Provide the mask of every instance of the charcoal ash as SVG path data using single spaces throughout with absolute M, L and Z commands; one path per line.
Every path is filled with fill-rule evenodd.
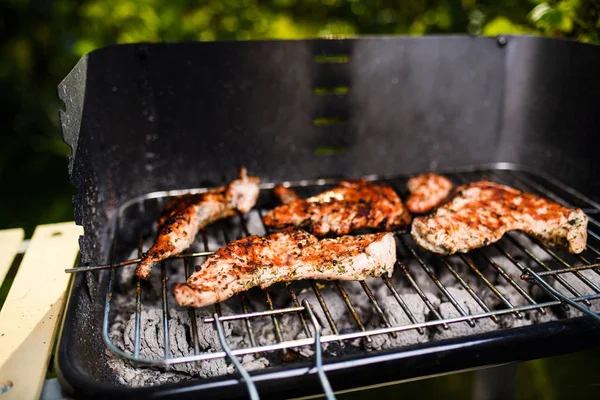
M 476 293 L 491 311 L 506 308 L 503 300 L 490 290 L 485 280 L 492 284 L 514 307 L 530 303 L 497 269 L 501 270 L 536 301 L 548 300 L 548 295 L 530 282 L 521 279 L 522 268 L 539 268 L 538 263 L 507 239 L 498 244 L 512 255 L 519 264 L 514 264 L 493 246 L 479 250 L 490 257 L 496 265 L 492 265 L 476 251 L 467 255 L 483 276 L 478 276 L 460 255 L 444 258 L 415 247 L 416 252 L 427 267 L 428 271 L 405 249 L 401 251 L 399 262 L 405 269 L 398 266 L 391 279 L 392 284 L 418 323 L 437 319 L 436 312 L 443 318 L 457 317 L 461 314 L 427 272 L 435 276 L 467 314 L 486 312 L 463 287 L 464 282 Z M 487 317 L 476 320 L 473 328 L 465 322 L 451 324 L 447 330 L 439 326 L 425 329 L 422 334 L 415 329 L 390 334 L 370 335 L 370 341 L 363 338 L 344 342 L 344 349 L 335 342 L 323 344 L 325 359 L 344 353 L 400 348 L 410 345 L 544 322 L 558 317 L 548 308 L 545 315 L 538 311 L 524 312 L 519 319 L 512 313 L 498 317 L 498 324 Z M 137 386 L 235 374 L 235 368 L 227 358 L 173 365 L 168 369 L 134 366 L 107 351 L 108 363 L 124 385 Z M 162 359 L 164 355 L 161 298 L 162 287 L 160 266 L 156 266 L 149 282 L 142 282 L 142 326 L 140 338 L 140 354 L 142 358 Z M 128 354 L 133 354 L 135 329 L 135 282 L 134 267 L 125 267 L 117 275 L 117 288 L 113 300 L 114 313 L 110 334 L 114 344 Z M 171 291 L 172 283 L 186 280 L 183 259 L 165 261 L 168 281 L 170 356 L 178 357 L 194 355 L 190 311 L 177 305 Z M 200 235 L 190 252 L 206 251 L 205 240 L 212 251 L 246 234 L 266 234 L 258 212 L 252 212 L 244 217 L 248 230 L 240 229 L 238 217 L 215 224 L 205 238 Z M 360 328 L 334 282 L 316 282 L 339 333 L 357 332 Z M 359 282 L 341 282 L 357 317 L 367 330 L 382 328 L 385 324 Z M 380 277 L 365 281 L 391 326 L 405 326 L 413 323 Z M 203 318 L 215 312 L 215 306 L 195 310 L 200 353 L 220 352 L 221 348 L 213 323 L 204 323 Z M 284 341 L 308 338 L 305 329 L 314 337 L 314 327 L 304 314 L 304 323 L 299 313 L 288 313 L 276 316 Z M 309 281 L 291 283 L 299 300 L 308 299 L 324 335 L 335 333 Z M 250 347 L 251 341 L 244 320 L 223 322 L 228 344 L 234 349 Z M 278 339 L 271 317 L 261 317 L 250 320 L 257 346 L 278 343 Z M 239 358 L 248 370 L 262 369 L 281 362 L 278 351 L 256 357 L 253 353 Z M 288 289 L 281 283 L 268 289 L 275 308 L 294 307 Z M 264 291 L 253 289 L 244 294 L 249 312 L 267 310 Z M 235 297 L 220 304 L 223 315 L 242 313 L 239 297 Z M 531 250 L 538 261 L 549 263 L 552 259 L 544 249 L 519 237 Z M 314 346 L 303 346 L 295 349 L 301 359 L 310 359 L 314 354 Z M 407 276 L 411 278 L 430 302 L 434 311 L 427 306 Z M 201 264 L 205 257 L 190 260 L 190 267 Z M 448 265 L 463 279 L 462 284 L 453 274 Z M 137 257 L 137 251 L 130 250 L 130 257 Z M 152 244 L 149 238 L 143 248 Z
M 365 349 L 370 350 L 390 349 L 420 343 L 424 343 L 430 340 L 431 335 L 429 330 L 424 330 L 422 334 L 415 329 L 404 331 L 396 332 L 395 336 L 390 334 L 372 336 L 370 341 L 365 341 Z M 387 287 L 381 287 L 376 291 L 376 296 L 383 311 L 391 326 L 404 326 L 414 324 L 406 312 L 391 293 Z M 407 294 L 401 297 L 409 311 L 418 324 L 427 321 L 430 316 L 430 311 L 419 295 L 415 294 Z M 367 329 L 375 329 L 382 326 L 381 320 L 378 316 L 374 316 L 367 326 Z M 432 303 L 434 307 L 438 307 L 440 303 L 439 299 L 431 293 L 425 293 Z
M 434 335 L 434 339 L 445 339 L 492 331 L 499 328 L 496 323 L 487 318 L 483 318 L 474 320 L 475 326 L 473 327 L 466 322 L 462 322 L 450 324 L 448 328 L 438 327 Z M 482 308 L 468 292 L 463 287 L 449 287 L 448 292 L 453 297 L 460 308 L 467 314 L 478 314 L 484 312 Z M 446 299 L 439 304 L 439 313 L 443 319 L 460 317 L 461 313 L 453 303 Z

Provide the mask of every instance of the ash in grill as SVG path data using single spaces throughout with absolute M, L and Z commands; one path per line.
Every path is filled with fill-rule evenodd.
M 419 248 L 407 232 L 396 232 L 398 260 L 393 276 L 357 282 L 326 282 L 304 281 L 275 285 L 266 290 L 255 289 L 216 305 L 200 309 L 185 309 L 176 305 L 170 287 L 173 282 L 184 281 L 203 261 L 204 257 L 187 257 L 165 261 L 148 283 L 135 278 L 133 267 L 112 270 L 105 324 L 105 338 L 109 345 L 109 364 L 125 384 L 132 386 L 152 385 L 196 377 L 204 378 L 234 373 L 234 366 L 226 359 L 211 315 L 218 314 L 227 343 L 248 371 L 271 367 L 298 359 L 310 361 L 314 354 L 314 328 L 302 307 L 301 300 L 307 298 L 322 329 L 324 358 L 356 352 L 389 349 L 501 329 L 506 329 L 580 315 L 581 310 L 563 305 L 566 298 L 600 312 L 600 305 L 593 301 L 600 296 L 600 272 L 588 265 L 599 255 L 596 231 L 600 225 L 590 217 L 590 237 L 587 250 L 579 255 L 569 254 L 515 232 L 507 234 L 500 242 L 465 254 L 443 257 Z M 154 235 L 150 228 L 167 199 L 162 193 L 137 200 L 122 208 L 114 252 L 116 259 L 135 258 L 150 245 Z M 191 252 L 213 251 L 244 235 L 268 233 L 261 218 L 274 203 L 269 190 L 263 190 L 256 209 L 247 214 L 216 223 L 200 234 Z M 533 175 L 511 171 L 491 171 L 450 174 L 455 184 L 486 178 L 547 197 L 566 205 L 581 207 L 589 213 L 596 206 L 586 199 Z M 290 184 L 304 195 L 311 195 L 323 190 L 331 181 L 304 181 Z M 389 183 L 405 198 L 404 179 L 388 179 Z M 123 357 L 147 366 L 154 365 L 156 369 L 136 367 Z M 587 266 L 577 271 L 560 271 L 575 265 Z

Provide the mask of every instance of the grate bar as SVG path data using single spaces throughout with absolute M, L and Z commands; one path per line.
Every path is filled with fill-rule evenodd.
M 523 273 L 526 268 L 525 266 L 524 266 L 509 253 L 498 243 L 495 243 L 492 245 L 508 259 Z M 560 299 L 552 294 L 549 294 L 556 300 Z M 565 305 L 565 307 L 569 307 L 567 306 Z
M 540 266 L 546 270 L 551 271 L 552 269 L 548 266 L 536 256 L 532 252 L 526 248 L 520 243 L 511 235 L 506 234 L 506 236 L 512 243 Z M 582 293 L 580 293 L 561 277 L 560 276 L 556 276 L 557 281 L 561 283 L 565 288 L 575 296 L 580 297 Z M 587 300 L 583 302 L 588 306 L 591 304 Z
M 247 313 L 243 314 L 237 314 L 219 317 L 221 321 L 228 321 L 259 317 L 278 315 L 295 312 L 301 312 L 305 309 L 301 306 L 297 307 L 292 307 L 281 309 L 268 310 L 264 311 Z M 209 323 L 214 322 L 213 317 L 206 317 L 202 319 L 205 323 Z
M 311 286 L 324 313 L 332 331 L 337 335 L 340 335 L 336 324 L 321 293 L 316 282 L 313 280 L 311 280 Z
M 300 308 L 301 308 L 300 304 L 297 297 L 295 290 L 294 290 L 292 285 L 290 282 L 286 282 L 285 285 L 288 290 L 290 294 L 290 296 L 295 307 Z M 312 335 L 309 330 L 303 313 L 300 311 L 298 311 L 298 314 L 305 333 L 307 337 L 308 338 L 312 337 Z
M 270 315 L 274 326 L 274 330 L 276 338 L 278 342 L 282 342 L 284 340 L 283 337 L 279 323 L 278 319 L 276 317 L 277 313 L 271 313 Z M 264 292 L 269 309 L 269 311 L 274 311 L 274 309 L 272 299 L 270 295 L 270 291 L 267 287 L 267 289 L 264 289 Z
M 249 335 L 250 342 L 252 347 L 256 347 L 256 341 L 252 327 L 249 318 L 244 318 L 246 329 Z M 246 298 L 245 296 L 242 292 L 239 296 L 240 302 L 241 307 L 244 314 L 248 314 L 248 308 L 246 302 Z M 259 353 L 254 354 L 258 357 Z
M 392 326 L 382 310 L 370 288 L 368 286 L 365 281 L 359 281 L 365 293 L 368 297 L 374 308 L 381 319 L 384 323 L 387 328 Z M 392 332 L 391 337 L 396 338 L 395 332 Z
M 340 281 L 335 281 L 336 288 L 342 297 L 349 311 L 360 330 L 364 332 L 365 328 L 358 314 L 354 308 L 352 304 L 348 294 L 342 285 Z M 367 341 L 371 343 L 371 338 L 368 336 L 366 336 Z
M 586 244 L 586 248 L 594 253 L 598 256 L 600 256 L 600 250 L 597 249 L 589 245 L 589 244 L 590 243 Z M 592 235 L 592 236 L 598 240 L 600 240 L 600 237 L 597 237 L 592 231 L 588 230 L 588 234 Z
M 478 249 L 476 253 L 481 255 L 493 268 L 497 270 L 500 275 L 523 297 L 531 304 L 536 304 L 535 300 L 515 281 L 506 273 L 506 271 L 484 252 Z M 545 311 L 541 308 L 537 310 L 541 313 L 545 313 Z
M 460 315 L 464 316 L 468 315 L 456 300 L 450 293 L 433 272 L 425 263 L 422 259 L 417 253 L 415 249 L 410 246 L 409 245 L 404 237 L 400 237 L 401 242 L 410 252 L 420 265 L 421 267 L 435 284 L 443 295 L 448 299 Z M 471 320 L 466 321 L 471 327 L 475 327 L 475 322 Z
M 452 266 L 445 257 L 439 256 L 443 263 L 450 272 L 459 282 L 463 287 L 471 296 L 485 312 L 491 312 L 488 306 L 483 301 L 464 280 Z M 491 318 L 495 323 L 499 323 L 499 319 L 494 315 L 492 315 Z
M 410 272 L 406 266 L 397 262 L 397 266 L 399 265 L 404 275 L 410 284 L 421 298 L 428 308 L 434 315 L 438 320 L 443 320 L 443 318 L 422 290 L 416 283 Z M 443 322 L 443 329 L 449 329 L 449 325 Z
M 538 239 L 531 237 L 532 240 L 547 253 L 558 262 L 562 265 L 567 268 L 571 268 L 570 264 L 565 261 L 547 246 L 539 241 Z M 586 277 L 579 272 L 579 270 L 572 270 L 573 273 L 586 285 L 597 293 L 600 293 L 600 288 Z
M 121 262 L 113 264 L 108 264 L 92 266 L 87 266 L 71 268 L 63 270 L 67 273 L 87 272 L 99 270 L 109 269 L 114 267 L 119 268 L 139 263 L 141 260 L 141 256 L 138 252 L 138 258 L 133 259 L 125 260 Z M 191 258 L 208 256 L 214 254 L 214 252 L 209 251 L 205 252 L 185 253 L 173 255 L 167 258 L 167 260 L 172 259 Z
M 197 321 L 196 314 L 196 310 L 193 308 L 189 308 L 188 311 L 190 319 L 193 340 L 194 354 L 199 354 L 200 352 L 199 342 Z M 184 261 L 184 265 L 186 280 L 192 273 L 190 265 L 191 260 L 186 258 Z
M 168 309 L 167 282 L 168 278 L 166 274 L 166 267 L 165 262 L 161 262 L 161 292 L 162 304 L 163 318 L 164 350 L 164 355 L 165 359 L 170 359 L 170 346 L 169 325 L 168 320 L 169 314 Z
M 409 319 L 413 324 L 418 323 L 417 319 L 416 319 L 411 311 L 404 301 L 393 286 L 390 278 L 384 275 L 381 278 L 392 294 Z M 424 334 L 423 328 L 418 328 L 419 334 Z
M 204 249 L 207 251 L 209 250 L 208 236 L 206 231 L 207 230 L 203 229 L 201 231 L 201 235 Z M 215 311 L 219 316 L 220 317 L 222 316 L 222 312 L 220 303 L 215 303 L 214 306 Z
M 579 254 L 578 253 L 577 258 L 585 264 L 589 266 L 590 266 L 591 270 L 595 272 L 596 274 L 600 275 L 600 270 L 597 269 L 600 265 L 592 263 L 586 258 L 583 255 Z M 574 268 L 577 270 L 584 269 L 586 269 L 587 268 L 573 267 Z
M 484 283 L 505 305 L 511 309 L 515 309 L 515 306 L 490 282 L 481 272 L 474 264 L 470 258 L 463 254 L 459 254 L 459 258 L 466 264 L 471 268 L 471 269 Z M 519 319 L 523 317 L 519 311 L 515 311 L 515 314 Z
M 141 322 L 142 300 L 141 278 L 136 276 L 136 310 L 135 321 L 134 344 L 134 357 L 137 358 L 139 357 L 140 349 L 140 340 Z M 141 257 L 143 250 L 143 236 L 140 232 L 139 238 L 138 249 L 138 257 Z
M 587 264 L 589 265 L 585 265 L 575 266 L 567 268 L 548 271 L 541 272 L 537 272 L 537 275 L 541 277 L 544 276 L 555 276 L 553 275 L 576 271 L 587 270 L 600 267 L 600 264 Z

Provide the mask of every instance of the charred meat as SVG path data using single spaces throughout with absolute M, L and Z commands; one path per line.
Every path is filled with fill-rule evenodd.
M 442 254 L 452 254 L 458 252 L 465 252 L 500 240 L 505 233 L 512 230 L 519 230 L 527 233 L 548 244 L 564 247 L 571 253 L 580 253 L 586 248 L 588 217 L 579 209 L 570 209 L 557 203 L 529 193 L 525 193 L 510 187 L 487 181 L 479 181 L 458 187 L 456 196 L 452 200 L 440 207 L 430 216 L 415 218 L 411 233 L 417 243 L 428 250 Z
M 264 220 L 266 225 L 271 228 L 280 229 L 293 226 L 302 228 L 317 236 L 324 236 L 329 234 L 342 235 L 361 229 L 368 228 L 379 229 L 388 231 L 398 229 L 409 225 L 411 220 L 410 215 L 398 195 L 390 186 L 383 184 L 368 182 L 364 180 L 344 180 L 332 189 L 312 197 L 305 199 L 294 198 L 290 189 L 280 189 L 276 193 L 279 198 L 288 203 L 277 207 L 266 214 Z
M 152 266 L 159 262 L 184 251 L 192 245 L 199 230 L 220 219 L 232 216 L 238 212 L 247 213 L 254 205 L 259 193 L 259 178 L 247 176 L 246 170 L 242 168 L 238 179 L 225 186 L 213 189 L 204 193 L 179 196 L 170 201 L 157 222 L 158 234 L 154 244 L 143 256 L 136 269 L 136 275 L 143 279 L 148 279 Z
M 441 204 L 449 195 L 453 186 L 450 180 L 440 175 L 432 173 L 425 173 L 413 177 L 408 180 L 407 185 L 410 195 L 406 203 L 407 208 L 411 213 L 420 214 L 424 214 L 429 212 Z
M 303 230 L 290 228 L 264 237 L 249 236 L 228 244 L 206 259 L 199 269 L 190 276 L 186 283 L 177 283 L 174 288 L 175 298 L 180 305 L 185 306 L 201 307 L 225 300 L 236 294 L 257 286 L 265 288 L 277 282 L 308 279 L 343 280 L 360 280 L 370 277 L 376 277 L 386 273 L 392 273 L 396 257 L 395 241 L 392 233 L 380 233 L 320 240 Z

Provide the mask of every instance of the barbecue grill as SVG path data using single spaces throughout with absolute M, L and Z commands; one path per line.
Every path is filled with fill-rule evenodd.
M 83 58 L 58 88 L 66 107 L 60 116 L 65 140 L 73 149 L 69 169 L 78 193 L 74 200 L 76 220 L 86 231 L 80 241 L 82 260 L 70 292 L 57 355 L 57 368 L 64 387 L 76 397 L 243 396 L 256 390 L 263 397 L 297 397 L 545 356 L 591 347 L 599 330 L 600 273 L 595 262 L 600 253 L 598 165 L 590 141 L 600 128 L 595 108 L 600 99 L 600 51 L 596 46 L 542 38 L 508 36 L 496 38 L 446 37 L 122 45 L 94 51 Z M 398 262 L 393 276 L 353 283 L 303 281 L 252 290 L 213 307 L 196 310 L 178 308 L 171 297 L 170 284 L 183 279 L 212 251 L 244 235 L 268 233 L 261 216 L 275 205 L 270 189 L 280 181 L 306 195 L 316 194 L 346 176 L 388 182 L 405 198 L 405 181 L 410 174 L 432 170 L 440 171 L 459 184 L 485 177 L 583 210 L 590 216 L 588 250 L 575 256 L 514 232 L 497 243 L 465 254 L 442 258 L 418 247 L 407 232 L 397 231 Z M 203 231 L 188 254 L 163 262 L 149 282 L 140 282 L 123 260 L 136 259 L 154 237 L 154 220 L 171 196 L 204 190 L 232 179 L 239 164 L 263 179 L 261 195 L 253 212 L 216 223 Z

